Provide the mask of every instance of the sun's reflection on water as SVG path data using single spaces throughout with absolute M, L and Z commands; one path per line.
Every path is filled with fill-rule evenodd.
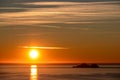
M 38 80 L 38 76 L 37 65 L 31 65 L 31 69 L 30 76 L 30 80 Z

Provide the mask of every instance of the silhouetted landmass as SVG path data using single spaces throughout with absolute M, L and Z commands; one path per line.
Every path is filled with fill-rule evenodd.
M 99 66 L 98 65 L 94 63 L 95 64 L 90 64 L 82 63 L 82 64 L 74 66 L 72 67 L 75 68 L 99 68 Z

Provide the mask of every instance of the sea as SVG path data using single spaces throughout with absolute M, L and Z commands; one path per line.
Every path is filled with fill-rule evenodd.
M 28 64 L 30 65 L 24 64 L 1 64 L 0 67 L 0 80 L 120 80 L 120 65 L 107 65 L 109 64 L 105 65 L 106 64 L 102 65 L 98 65 L 101 67 L 99 68 L 74 68 L 72 67 L 76 64 L 72 65 L 74 64 L 36 64 L 38 65 L 34 64 L 32 65 Z
M 94 28 L 89 29 L 89 25 L 85 24 L 95 23 L 100 23 L 98 24 L 106 23 L 103 25 L 109 24 L 107 27 L 103 26 L 103 30 L 101 29 L 100 28 L 101 32 L 108 33 L 113 33 L 117 31 L 112 32 L 113 28 L 112 28 L 110 23 L 114 23 L 114 27 L 119 30 L 118 28 L 120 11 L 120 0 L 0 0 L 0 6 L 1 18 L 2 24 L 0 25 L 8 26 L 25 25 L 29 25 L 27 24 L 33 25 L 32 27 L 36 26 L 50 28 L 60 29 L 64 28 L 64 26 L 62 27 L 60 26 L 65 25 L 65 29 L 74 29 L 84 31 L 92 30 L 96 30 L 100 31 L 93 25 L 90 26 Z M 74 68 L 72 67 L 78 64 L 0 64 L 0 80 L 120 80 L 120 65 L 116 64 L 99 64 L 100 68 Z M 44 23 L 48 23 L 47 24 L 39 26 L 41 25 L 41 19 Z M 80 24 L 81 27 L 83 24 L 83 27 L 78 28 Z M 85 29 L 84 26 L 84 24 L 85 25 Z M 30 21 L 33 20 L 35 21 Z M 58 25 L 61 24 L 63 25 Z

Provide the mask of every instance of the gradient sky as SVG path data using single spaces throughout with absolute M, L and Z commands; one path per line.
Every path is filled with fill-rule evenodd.
M 45 63 L 58 62 L 62 63 L 67 62 L 67 63 L 80 62 L 89 62 L 110 63 L 120 63 L 120 1 L 118 0 L 0 0 L 0 63 L 3 62 L 21 62 L 19 63 L 28 62 L 32 62 L 29 58 L 28 56 L 29 48 L 23 48 L 24 46 L 51 47 L 56 47 L 60 49 L 38 49 L 41 53 L 41 57 L 36 62 Z

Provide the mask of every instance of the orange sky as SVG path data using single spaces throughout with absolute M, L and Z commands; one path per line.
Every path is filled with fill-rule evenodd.
M 11 2 L 7 1 L 0 4 L 7 4 L 5 5 L 0 5 L 0 63 L 29 63 L 33 62 L 44 63 L 80 63 L 84 62 L 93 63 L 95 62 L 100 63 L 120 63 L 120 26 L 120 7 L 117 3 L 120 1 L 103 1 L 105 2 L 100 1 L 96 2 L 97 1 L 89 2 L 74 2 L 68 1 L 70 0 L 57 2 L 51 0 L 51 2 L 41 1 L 41 2 L 34 0 L 26 0 L 28 1 L 20 0 L 19 2 L 16 0 L 11 0 Z M 32 46 L 36 46 L 41 55 L 37 60 L 32 60 L 29 56 L 29 51 L 33 48 L 29 48 Z M 18 4 L 20 5 L 15 5 Z

